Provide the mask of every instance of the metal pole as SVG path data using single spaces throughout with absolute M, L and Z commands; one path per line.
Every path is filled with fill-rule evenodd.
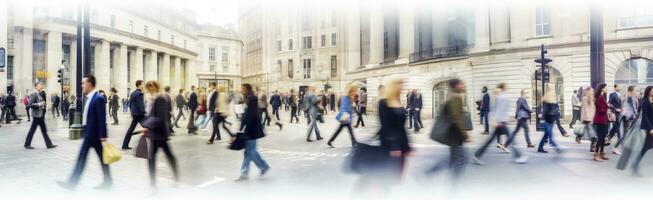
M 74 81 L 76 82 L 75 95 L 78 99 L 82 95 L 81 84 L 82 71 L 83 59 L 82 55 L 83 47 L 82 49 L 83 44 L 82 33 L 82 18 L 81 14 L 83 13 L 82 6 L 81 4 L 78 4 L 77 15 L 77 22 L 76 53 L 76 73 L 74 76 Z
M 593 2 L 591 10 L 590 29 L 590 63 L 591 81 L 591 85 L 594 89 L 599 84 L 605 82 L 604 50 L 603 27 L 602 4 L 597 2 Z
M 545 83 L 546 85 L 545 76 L 545 64 L 544 59 L 545 61 L 545 55 L 544 46 L 545 45 L 541 44 L 541 61 L 542 59 L 541 68 L 541 73 L 542 91 L 542 96 L 540 97 L 543 97 L 545 92 Z

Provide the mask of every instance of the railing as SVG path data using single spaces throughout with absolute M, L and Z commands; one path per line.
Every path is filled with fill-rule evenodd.
M 409 59 L 409 63 L 424 61 L 434 59 L 446 58 L 451 57 L 462 56 L 467 54 L 468 46 L 467 44 L 460 44 L 462 45 L 457 45 L 437 48 L 411 53 Z

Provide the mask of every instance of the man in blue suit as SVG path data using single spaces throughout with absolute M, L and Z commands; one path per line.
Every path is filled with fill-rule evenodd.
M 488 93 L 488 89 L 485 85 L 482 89 L 483 94 L 480 112 L 480 116 L 481 122 L 484 126 L 484 132 L 481 134 L 489 134 L 489 121 L 488 116 L 490 109 L 490 97 Z
M 102 153 L 103 145 L 106 141 L 107 137 L 106 112 L 106 99 L 95 90 L 96 78 L 90 74 L 83 77 L 82 88 L 85 95 L 84 101 L 82 105 L 83 109 L 82 125 L 84 126 L 83 140 L 82 145 L 73 174 L 71 176 L 67 182 L 58 182 L 59 185 L 67 189 L 74 189 L 78 183 L 86 163 L 87 154 L 91 147 L 93 148 L 99 157 L 104 176 L 104 180 L 102 184 L 96 187 L 96 189 L 104 189 L 112 186 L 112 180 L 110 173 L 109 166 L 103 163 Z
M 621 119 L 622 105 L 622 101 L 620 93 L 620 89 L 619 85 L 615 84 L 614 87 L 614 92 L 609 95 L 609 98 L 608 103 L 612 106 L 611 110 L 615 113 L 615 120 L 612 124 L 612 128 L 609 133 L 608 138 L 611 139 L 615 136 L 615 132 L 619 140 L 621 137 L 621 133 L 620 129 Z
M 280 120 L 279 116 L 279 112 L 278 112 L 282 102 L 281 103 L 281 98 L 277 91 L 275 89 L 275 91 L 271 97 L 270 100 L 270 104 L 272 107 L 272 114 L 276 116 L 277 120 Z
M 130 96 L 129 100 L 129 104 L 131 112 L 132 117 L 132 121 L 124 138 L 122 146 L 122 149 L 126 150 L 131 149 L 129 146 L 132 134 L 137 124 L 141 123 L 145 117 L 145 111 L 144 96 L 142 92 L 142 80 L 136 80 L 136 90 L 134 90 Z

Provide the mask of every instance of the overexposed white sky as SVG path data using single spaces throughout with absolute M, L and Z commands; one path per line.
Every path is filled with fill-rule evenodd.
M 197 19 L 198 23 L 203 24 L 222 25 L 231 23 L 237 26 L 238 14 L 238 2 L 235 0 L 182 0 L 175 2 L 174 0 L 173 3 L 178 3 L 182 6 L 195 11 L 197 15 Z

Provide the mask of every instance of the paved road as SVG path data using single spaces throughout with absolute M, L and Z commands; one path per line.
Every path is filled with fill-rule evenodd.
M 343 171 L 343 160 L 351 149 L 348 134 L 341 134 L 335 143 L 337 148 L 328 148 L 325 141 L 305 143 L 306 129 L 305 120 L 298 124 L 288 124 L 288 113 L 282 113 L 283 131 L 274 126 L 266 128 L 267 137 L 259 141 L 260 151 L 272 168 L 268 177 L 258 179 L 258 171 L 252 165 L 251 180 L 237 183 L 231 180 L 239 175 L 239 168 L 242 161 L 242 152 L 227 150 L 225 142 L 218 142 L 212 145 L 205 144 L 211 133 L 200 131 L 199 135 L 188 136 L 184 129 L 175 129 L 178 134 L 171 139 L 172 148 L 179 161 L 181 176 L 181 183 L 173 183 L 169 166 L 163 155 L 159 155 L 157 166 L 159 189 L 150 189 L 146 160 L 133 157 L 133 151 L 126 151 L 123 160 L 110 166 L 115 183 L 114 188 L 102 192 L 91 188 L 102 181 L 101 171 L 96 156 L 91 153 L 79 189 L 73 192 L 66 191 L 55 184 L 56 180 L 65 180 L 71 172 L 80 146 L 80 140 L 72 141 L 67 139 L 68 130 L 64 122 L 50 117 L 47 122 L 51 137 L 59 147 L 49 150 L 45 148 L 41 136 L 37 133 L 33 141 L 34 150 L 27 150 L 22 147 L 29 123 L 5 125 L 0 128 L 0 194 L 3 199 L 29 199 L 46 197 L 50 199 L 83 199 L 89 195 L 101 199 L 125 198 L 130 199 L 179 199 L 188 197 L 226 199 L 303 199 L 349 199 L 358 177 Z M 392 190 L 387 199 L 548 199 L 554 197 L 558 199 L 650 199 L 652 192 L 648 189 L 653 181 L 653 161 L 649 158 L 645 159 L 642 170 L 644 177 L 638 178 L 631 177 L 628 172 L 614 170 L 616 156 L 612 155 L 610 161 L 599 163 L 592 161 L 587 142 L 581 145 L 573 143 L 573 138 L 563 138 L 556 133 L 557 140 L 567 149 L 562 156 L 535 153 L 535 149 L 523 149 L 530 158 L 528 164 L 512 164 L 510 155 L 491 147 L 483 159 L 487 164 L 483 166 L 469 165 L 457 193 L 452 191 L 446 171 L 431 178 L 423 178 L 421 171 L 437 160 L 448 156 L 448 149 L 427 139 L 431 121 L 425 120 L 425 127 L 420 134 L 411 134 L 411 141 L 416 151 L 409 160 L 403 183 Z M 120 117 L 121 124 L 109 126 L 110 143 L 119 146 L 131 118 L 123 113 Z M 378 127 L 375 116 L 369 115 L 367 128 L 354 129 L 358 138 L 364 141 L 375 133 Z M 329 137 L 337 126 L 332 115 L 327 115 L 325 124 L 319 124 L 324 137 Z M 468 147 L 468 151 L 474 150 L 485 137 L 472 130 L 473 141 Z M 542 133 L 533 133 L 533 140 L 538 142 Z M 139 137 L 132 139 L 132 147 L 136 146 Z M 526 146 L 520 136 L 518 140 L 520 146 Z M 187 124 L 183 119 L 179 124 Z M 236 129 L 237 123 L 231 128 Z

